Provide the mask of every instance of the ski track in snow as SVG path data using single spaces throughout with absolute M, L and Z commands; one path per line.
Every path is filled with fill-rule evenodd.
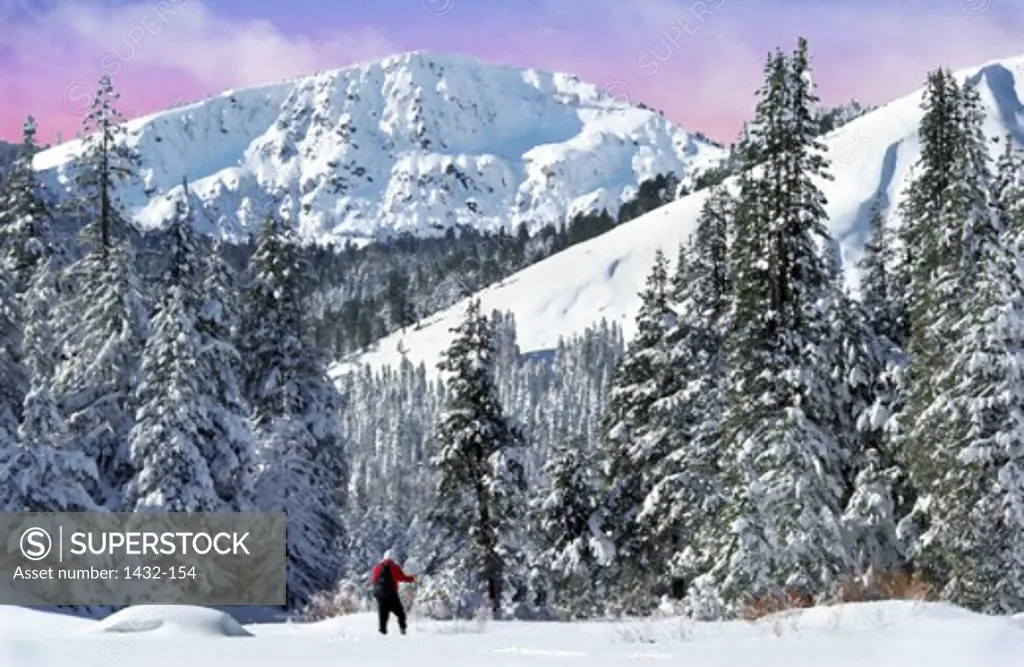
M 410 616 L 409 635 L 377 635 L 375 615 L 364 613 L 307 624 L 252 624 L 241 627 L 223 613 L 201 607 L 134 606 L 98 621 L 14 607 L 0 607 L 0 664 L 16 667 L 179 667 L 186 665 L 228 667 L 331 667 L 432 666 L 489 667 L 547 667 L 585 664 L 589 667 L 641 667 L 654 664 L 711 667 L 754 665 L 765 667 L 1018 667 L 1024 654 L 1024 627 L 1018 619 L 978 615 L 946 605 L 906 602 L 852 604 L 784 613 L 751 622 L 703 623 L 674 618 L 611 622 L 433 622 Z
M 484 312 L 510 310 L 515 317 L 519 345 L 524 355 L 554 348 L 560 337 L 575 335 L 602 318 L 620 322 L 627 340 L 635 333 L 633 318 L 640 304 L 638 294 L 651 268 L 655 251 L 660 248 L 674 262 L 678 245 L 689 236 L 707 194 L 706 190 L 683 198 L 527 268 L 501 283 L 478 293 Z M 922 89 L 856 119 L 824 138 L 835 180 L 820 184 L 827 198 L 831 232 L 841 243 L 844 269 L 851 286 L 857 286 L 856 263 L 862 251 L 871 205 L 877 195 L 887 204 L 887 220 L 891 222 L 919 153 L 917 129 L 921 116 Z M 387 336 L 371 348 L 332 366 L 332 374 L 342 374 L 354 364 L 396 365 L 401 361 L 400 344 L 406 358 L 415 363 L 425 362 L 430 374 L 450 340 L 449 330 L 461 321 L 468 301 L 464 300 L 425 321 L 419 329 L 410 328 Z M 985 131 L 989 136 L 1001 138 L 1009 133 L 1024 146 L 1024 106 L 1019 99 L 1024 92 L 1024 55 L 957 72 L 958 79 L 979 78 L 981 98 L 987 112 Z M 998 144 L 992 144 L 993 154 L 1001 150 Z

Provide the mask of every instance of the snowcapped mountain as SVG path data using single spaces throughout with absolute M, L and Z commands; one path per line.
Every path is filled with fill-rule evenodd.
M 674 202 L 529 267 L 478 294 L 485 312 L 495 309 L 512 311 L 516 320 L 519 344 L 524 354 L 553 348 L 560 337 L 575 334 L 601 318 L 620 322 L 627 338 L 634 334 L 633 319 L 639 305 L 638 292 L 652 266 L 655 250 L 661 248 L 673 261 L 679 244 L 689 236 L 708 191 L 701 191 Z M 846 275 L 853 285 L 857 284 L 856 262 L 863 248 L 871 204 L 879 196 L 891 221 L 919 154 L 918 125 L 921 118 L 922 89 L 907 96 L 857 118 L 824 138 L 835 181 L 819 183 L 827 198 L 831 233 L 841 244 Z M 979 90 L 987 114 L 985 130 L 989 136 L 1003 138 L 1008 132 L 1019 145 L 1024 145 L 1024 55 L 956 73 L 961 81 L 967 77 L 980 78 Z M 380 340 L 374 349 L 334 366 L 334 372 L 342 372 L 352 362 L 395 364 L 404 356 L 416 363 L 423 360 L 431 371 L 450 338 L 449 329 L 460 321 L 467 305 L 465 300 L 423 321 L 420 329 L 407 329 Z M 1002 149 L 993 143 L 993 152 Z
M 673 125 L 657 112 L 627 104 L 574 76 L 484 63 L 465 56 L 412 52 L 279 84 L 223 93 L 218 97 L 129 121 L 129 141 L 139 149 L 144 163 L 138 179 L 121 195 L 143 229 L 160 226 L 170 215 L 184 176 L 204 206 L 196 221 L 202 232 L 234 237 L 252 232 L 273 206 L 295 217 L 302 236 L 317 241 L 367 240 L 404 232 L 427 234 L 458 224 L 488 230 L 525 224 L 532 230 L 579 212 L 606 207 L 614 213 L 641 181 L 671 170 L 685 183 L 692 170 L 714 164 L 725 150 Z M 65 181 L 66 166 L 81 144 L 77 139 L 40 153 L 35 164 L 57 186 Z

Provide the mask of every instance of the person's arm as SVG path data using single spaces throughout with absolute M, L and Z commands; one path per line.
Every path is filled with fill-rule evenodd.
M 415 581 L 415 576 L 407 575 L 397 563 L 393 565 L 394 569 L 393 572 L 395 576 L 396 582 L 401 582 L 410 583 Z
M 374 567 L 372 571 L 370 580 L 371 586 L 376 585 L 377 581 L 379 577 L 380 569 L 380 565 Z

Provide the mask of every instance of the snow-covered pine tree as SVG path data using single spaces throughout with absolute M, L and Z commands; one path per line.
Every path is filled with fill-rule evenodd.
M 1011 134 L 1003 138 L 1003 150 L 996 163 L 991 198 L 997 218 L 1001 222 L 1002 228 L 1009 233 L 1016 243 L 1020 243 L 1024 238 L 1024 159 Z
M 960 177 L 954 179 L 947 204 L 953 210 L 962 215 L 963 230 L 961 236 L 965 279 L 970 281 L 973 266 L 984 261 L 993 245 L 1002 240 L 992 237 L 996 229 L 1000 237 L 1004 229 L 999 227 L 1000 221 L 994 217 L 995 207 L 992 200 L 993 175 L 991 169 L 988 139 L 984 131 L 986 115 L 982 105 L 977 81 L 968 80 L 960 89 L 959 102 L 960 142 L 955 153 Z
M 0 193 L 0 263 L 6 266 L 13 274 L 13 290 L 20 295 L 28 289 L 37 265 L 52 256 L 56 256 L 55 268 L 63 269 L 66 258 L 62 247 L 51 230 L 52 214 L 45 198 L 45 193 L 39 177 L 32 164 L 38 150 L 35 121 L 30 115 L 23 125 L 23 139 L 16 158 L 5 175 Z
M 208 463 L 218 496 L 234 511 L 243 511 L 254 503 L 255 457 L 253 438 L 249 423 L 250 410 L 240 386 L 242 368 L 241 357 L 237 349 L 237 336 L 241 316 L 237 276 L 223 256 L 219 245 L 215 245 L 207 255 L 200 296 L 202 301 L 195 325 L 201 338 L 199 379 L 202 393 L 206 398 L 206 420 L 200 427 L 201 436 L 212 446 L 208 454 Z
M 908 502 L 902 495 L 906 482 L 906 471 L 901 458 L 888 439 L 885 428 L 889 405 L 894 400 L 893 387 L 888 383 L 887 369 L 900 361 L 899 352 L 892 341 L 873 327 L 867 304 L 871 304 L 878 320 L 885 322 L 885 303 L 886 277 L 883 251 L 877 246 L 864 256 L 868 282 L 862 284 L 862 301 L 854 300 L 845 289 L 841 264 L 837 261 L 833 270 L 834 291 L 828 303 L 835 401 L 835 414 L 832 429 L 847 455 L 846 484 L 851 491 L 843 512 L 843 524 L 849 536 L 856 573 L 870 585 L 874 576 L 881 573 L 888 575 L 905 564 L 897 533 L 898 522 L 909 509 Z M 874 212 L 869 239 L 877 240 L 885 231 L 876 221 L 881 216 Z M 833 243 L 835 255 L 839 254 L 838 243 Z
M 728 232 L 733 203 L 727 191 L 720 186 L 711 192 L 703 207 L 686 252 L 682 253 L 673 279 L 676 317 L 666 336 L 669 352 L 668 362 L 679 390 L 660 399 L 655 415 L 671 433 L 671 450 L 663 460 L 654 462 L 654 484 L 646 498 L 639 520 L 655 541 L 671 546 L 669 566 L 679 596 L 696 576 L 708 570 L 716 548 L 713 532 L 707 529 L 721 505 L 723 492 L 720 465 L 720 430 L 726 380 L 723 345 L 726 328 L 725 316 L 729 301 L 728 252 Z
M 812 598 L 823 594 L 853 567 L 841 521 L 847 455 L 831 430 L 836 397 L 831 376 L 827 304 L 835 288 L 818 244 L 830 241 L 825 225 L 824 198 L 815 181 L 829 177 L 817 130 L 806 42 L 801 38 L 792 59 L 777 53 L 769 57 L 751 139 L 762 159 L 760 174 L 742 178 L 730 267 L 734 295 L 726 351 L 730 371 L 724 425 L 731 495 L 721 519 L 733 535 L 716 572 L 720 594 L 734 612 L 752 600 L 788 592 Z
M 598 458 L 603 471 L 605 491 L 600 510 L 602 528 L 610 535 L 616 549 L 615 562 L 603 575 L 611 583 L 613 600 L 625 610 L 640 611 L 653 602 L 653 587 L 659 582 L 664 583 L 665 563 L 672 545 L 660 543 L 642 529 L 637 520 L 647 496 L 654 484 L 654 466 L 667 455 L 672 429 L 667 427 L 671 415 L 656 412 L 670 407 L 661 400 L 677 390 L 669 364 L 669 350 L 665 335 L 675 321 L 669 303 L 668 263 L 660 248 L 656 252 L 653 268 L 640 295 L 641 305 L 636 317 L 636 332 L 618 366 L 608 394 Z
M 135 148 L 128 143 L 123 116 L 116 107 L 121 95 L 115 91 L 111 78 L 105 74 L 100 79 L 90 109 L 83 119 L 84 150 L 76 157 L 71 166 L 77 197 L 66 206 L 67 210 L 86 221 L 85 240 L 89 248 L 104 251 L 113 247 L 127 234 L 129 225 L 117 196 L 118 187 L 134 178 L 141 163 L 141 156 Z
M 923 537 L 925 558 L 939 561 L 948 582 L 943 596 L 960 605 L 991 613 L 1008 613 L 1024 606 L 1024 569 L 1018 556 L 1024 543 L 1024 437 L 1024 385 L 1017 372 L 1024 360 L 1024 285 L 1013 246 L 1009 239 L 994 237 L 981 266 L 976 266 L 968 299 L 968 315 L 957 331 L 958 348 L 952 364 L 940 377 L 947 389 L 933 404 L 929 412 L 937 413 L 932 421 L 946 430 L 934 432 L 932 453 L 937 478 L 931 482 L 932 497 L 928 507 L 929 529 Z
M 316 462 L 318 443 L 300 413 L 283 411 L 257 431 L 257 453 L 259 464 L 256 490 L 258 506 L 265 511 L 283 511 L 287 516 L 287 586 L 286 605 L 296 610 L 307 604 L 315 595 L 332 589 L 338 581 L 343 563 L 341 552 L 343 535 L 340 516 L 330 497 L 325 500 L 322 493 L 325 475 Z
M 440 449 L 431 462 L 438 474 L 432 522 L 451 542 L 466 540 L 459 557 L 461 572 L 477 584 L 483 586 L 493 614 L 500 615 L 503 591 L 509 571 L 514 569 L 522 546 L 519 542 L 525 485 L 522 457 L 524 442 L 520 429 L 508 419 L 500 402 L 494 382 L 495 341 L 489 321 L 481 312 L 479 301 L 470 301 L 464 322 L 452 329 L 453 339 L 437 368 L 446 374 L 447 402 L 434 433 Z
M 0 441 L 13 442 L 22 413 L 22 404 L 28 389 L 28 376 L 24 365 L 22 328 L 23 322 L 21 303 L 14 289 L 14 274 L 5 267 L 0 265 Z
M 919 127 L 920 157 L 914 166 L 913 177 L 900 206 L 899 213 L 902 221 L 899 230 L 901 260 L 896 264 L 893 279 L 898 288 L 902 303 L 896 305 L 906 312 L 905 330 L 901 332 L 900 341 L 907 341 L 907 351 L 913 356 L 914 345 L 924 345 L 924 341 L 908 341 L 916 321 L 926 322 L 933 270 L 940 264 L 939 247 L 936 235 L 939 231 L 936 225 L 952 184 L 955 146 L 960 132 L 958 103 L 959 93 L 956 82 L 951 73 L 942 68 L 928 74 L 922 104 L 923 116 Z
M 545 481 L 530 503 L 529 522 L 533 539 L 539 551 L 539 559 L 551 582 L 552 598 L 549 602 L 560 615 L 569 619 L 594 617 L 601 610 L 602 597 L 595 575 L 600 563 L 593 547 L 594 536 L 591 529 L 601 491 L 601 481 L 590 445 L 579 438 L 569 438 L 552 452 L 544 463 L 541 474 Z
M 886 212 L 879 197 L 876 198 L 871 207 L 867 234 L 862 255 L 857 264 L 860 275 L 860 300 L 868 323 L 876 334 L 884 337 L 897 346 L 901 343 L 900 313 L 893 302 L 895 287 L 891 270 L 895 262 L 892 234 L 886 225 Z
M 348 460 L 340 426 L 341 396 L 326 375 L 325 361 L 310 340 L 305 308 L 309 269 L 291 227 L 273 218 L 266 220 L 250 265 L 250 289 L 239 336 L 240 346 L 249 371 L 246 376 L 247 397 L 254 410 L 253 425 L 257 442 L 257 504 L 265 511 L 284 511 L 288 516 L 289 605 L 305 605 L 316 593 L 332 589 L 343 569 L 344 528 L 342 521 L 348 481 Z M 314 505 L 305 504 L 311 497 L 317 499 Z
M 977 96 L 970 82 L 964 87 L 962 101 L 963 143 L 956 152 L 958 176 L 951 190 L 951 208 L 964 214 L 964 249 L 956 293 L 964 298 L 961 318 L 943 332 L 953 339 L 952 358 L 940 366 L 933 385 L 941 389 L 921 417 L 931 428 L 929 465 L 916 467 L 923 486 L 930 492 L 927 507 L 928 528 L 922 537 L 921 562 L 945 584 L 942 597 L 960 605 L 988 613 L 1008 613 L 1024 606 L 1024 565 L 1018 557 L 1024 544 L 1024 387 L 1019 371 L 1024 358 L 1024 282 L 1018 248 L 1005 215 L 1021 193 L 1012 186 L 989 189 L 990 179 L 985 161 L 985 142 Z M 986 205 L 989 192 L 1001 197 L 990 207 Z M 996 180 L 1010 182 L 1013 175 L 1004 173 Z M 924 433 L 912 433 L 923 441 Z M 1011 169 L 1012 161 L 1000 165 Z
M 142 353 L 142 381 L 138 389 L 138 411 L 129 438 L 129 454 L 134 474 L 124 491 L 124 506 L 133 510 L 157 509 L 176 512 L 210 512 L 226 509 L 216 492 L 207 457 L 210 442 L 200 428 L 207 420 L 206 399 L 201 390 L 201 341 L 195 321 L 199 303 L 199 258 L 193 225 L 187 201 L 183 199 L 177 202 L 175 215 L 169 226 L 167 255 L 169 263 L 161 284 L 162 294 L 151 324 L 151 333 Z
M 6 484 L 10 511 L 39 512 L 93 511 L 99 509 L 89 493 L 99 481 L 95 462 L 74 446 L 62 414 L 58 408 L 51 389 L 55 352 L 52 317 L 58 298 L 58 257 L 50 256 L 43 263 L 34 265 L 34 276 L 25 294 L 25 337 L 26 365 L 31 373 L 31 386 L 25 399 L 23 417 L 18 432 L 18 445 Z
M 853 491 L 844 511 L 843 520 L 850 537 L 852 551 L 856 566 L 856 572 L 869 587 L 877 575 L 888 575 L 906 566 L 901 543 L 898 537 L 897 527 L 901 518 L 895 498 L 896 488 L 901 482 L 899 466 L 885 465 L 878 449 L 866 449 L 858 456 L 856 474 L 853 484 Z
M 944 78 L 953 109 L 943 116 L 949 126 L 941 136 L 952 144 L 944 148 L 950 161 L 935 168 L 944 170 L 945 185 L 938 208 L 932 203 L 915 204 L 919 186 L 915 180 L 909 188 L 905 225 L 924 230 L 917 241 L 923 245 L 915 249 L 920 258 L 911 275 L 914 288 L 909 296 L 910 333 L 907 343 L 909 362 L 903 412 L 897 417 L 906 432 L 902 442 L 912 483 L 918 494 L 917 508 L 908 518 L 916 527 L 912 532 L 924 531 L 920 544 L 909 546 L 916 565 L 931 579 L 942 583 L 951 576 L 942 549 L 927 546 L 932 509 L 940 491 L 937 485 L 947 472 L 952 451 L 961 446 L 954 441 L 957 430 L 947 430 L 946 422 L 952 418 L 945 408 L 952 362 L 966 345 L 966 305 L 971 302 L 972 277 L 992 241 L 995 218 L 990 202 L 991 178 L 986 162 L 987 151 L 981 130 L 983 119 L 972 83 L 961 89 L 948 73 Z M 916 218 L 922 211 L 931 217 L 924 220 Z
M 949 353 L 948 333 L 932 341 L 932 333 L 956 321 L 955 305 L 937 291 L 941 281 L 948 281 L 950 266 L 954 267 L 962 254 L 962 220 L 951 220 L 945 206 L 954 177 L 956 145 L 961 134 L 958 85 L 950 72 L 940 68 L 928 74 L 922 103 L 923 114 L 919 129 L 921 152 L 897 213 L 901 222 L 890 246 L 894 257 L 888 277 L 890 302 L 896 314 L 896 341 L 901 348 L 894 360 L 889 362 L 883 379 L 882 396 L 875 410 L 879 419 L 886 419 L 885 430 L 890 447 L 910 475 L 898 497 L 901 504 L 913 503 L 913 509 L 900 520 L 899 533 L 903 549 L 915 567 L 920 533 L 925 527 L 926 489 L 920 488 L 921 476 L 914 469 L 927 465 L 927 455 L 910 433 L 937 392 L 932 384 L 937 366 Z M 934 323 L 945 322 L 937 330 Z
M 140 290 L 134 248 L 129 237 L 129 224 L 117 198 L 117 187 L 133 177 L 139 154 L 127 144 L 122 119 L 114 106 L 118 98 L 108 75 L 101 79 L 94 102 L 84 121 L 84 148 L 72 165 L 76 187 L 75 212 L 87 221 L 82 235 L 87 249 L 85 256 L 69 268 L 75 290 L 58 317 L 62 345 L 61 360 L 56 373 L 55 388 L 74 440 L 97 464 L 101 484 L 92 491 L 97 502 L 113 509 L 120 507 L 120 491 L 132 474 L 128 458 L 128 433 L 132 427 L 141 353 L 148 333 L 148 318 Z

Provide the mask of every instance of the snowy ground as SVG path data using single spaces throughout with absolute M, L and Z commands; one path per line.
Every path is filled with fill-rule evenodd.
M 241 626 L 221 612 L 195 607 L 134 607 L 97 622 L 13 607 L 0 607 L 0 664 L 4 667 L 182 667 L 326 666 L 339 667 L 439 666 L 542 667 L 561 665 L 640 667 L 650 665 L 793 667 L 924 667 L 1018 667 L 1024 663 L 1024 618 L 984 617 L 943 605 L 889 602 L 859 604 L 780 614 L 757 622 L 696 623 L 675 618 L 653 621 L 572 623 L 477 622 L 439 623 L 412 618 L 408 636 L 376 634 L 374 616 L 362 614 L 306 625 L 270 624 Z

